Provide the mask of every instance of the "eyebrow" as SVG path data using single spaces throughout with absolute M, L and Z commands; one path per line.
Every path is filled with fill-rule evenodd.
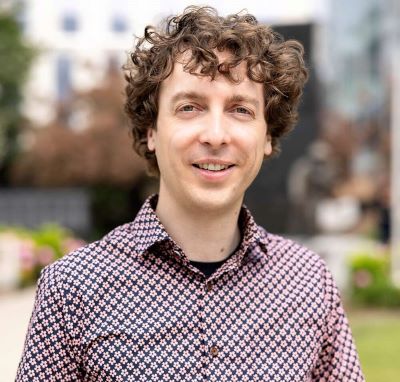
M 200 94 L 200 93 L 193 91 L 182 91 L 177 93 L 172 97 L 171 102 L 174 103 L 181 100 L 187 100 L 185 99 L 194 100 L 204 101 L 206 98 L 206 96 Z
M 247 96 L 239 95 L 232 95 L 229 100 L 231 103 L 238 102 L 243 102 L 252 104 L 254 107 L 258 108 L 260 105 L 259 101 L 255 98 Z
M 176 93 L 172 98 L 170 102 L 175 103 L 181 100 L 188 100 L 205 101 L 207 98 L 207 96 L 199 93 L 195 91 L 183 91 Z M 232 95 L 228 100 L 229 103 L 242 102 L 251 103 L 254 107 L 258 108 L 260 106 L 260 102 L 255 98 L 247 96 L 236 94 L 238 95 Z

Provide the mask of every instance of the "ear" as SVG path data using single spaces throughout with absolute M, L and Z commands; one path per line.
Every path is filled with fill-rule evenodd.
M 266 139 L 265 142 L 264 153 L 266 157 L 270 156 L 272 152 L 272 139 L 270 135 L 270 134 L 267 133 Z
M 155 140 L 156 132 L 153 128 L 149 128 L 147 131 L 147 146 L 150 151 L 155 151 Z

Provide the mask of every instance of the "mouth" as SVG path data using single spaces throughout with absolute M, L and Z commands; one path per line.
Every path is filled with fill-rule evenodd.
M 200 169 L 209 171 L 214 172 L 220 172 L 228 169 L 234 166 L 233 164 L 228 164 L 210 163 L 194 163 L 193 166 Z

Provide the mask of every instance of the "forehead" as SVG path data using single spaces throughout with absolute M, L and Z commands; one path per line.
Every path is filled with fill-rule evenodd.
M 211 96 L 211 92 L 228 91 L 233 93 L 244 94 L 263 97 L 263 85 L 253 81 L 247 76 L 247 63 L 243 61 L 235 67 L 230 69 L 230 73 L 235 82 L 234 82 L 220 73 L 217 73 L 214 79 L 209 76 L 199 75 L 203 66 L 200 63 L 192 75 L 185 66 L 191 60 L 191 52 L 187 52 L 177 57 L 175 61 L 173 70 L 169 76 L 161 83 L 160 92 L 160 97 L 167 95 L 172 95 L 177 92 L 190 91 L 203 92 Z M 223 63 L 231 58 L 232 54 L 228 52 L 225 51 L 221 52 L 215 52 L 218 58 L 219 64 Z

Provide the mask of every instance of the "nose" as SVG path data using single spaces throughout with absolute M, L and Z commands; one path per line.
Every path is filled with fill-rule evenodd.
M 205 123 L 201 130 L 200 139 L 201 143 L 209 146 L 213 148 L 217 148 L 221 146 L 225 145 L 229 143 L 231 139 L 228 124 L 223 112 L 216 111 L 209 114 L 209 118 L 204 121 Z

